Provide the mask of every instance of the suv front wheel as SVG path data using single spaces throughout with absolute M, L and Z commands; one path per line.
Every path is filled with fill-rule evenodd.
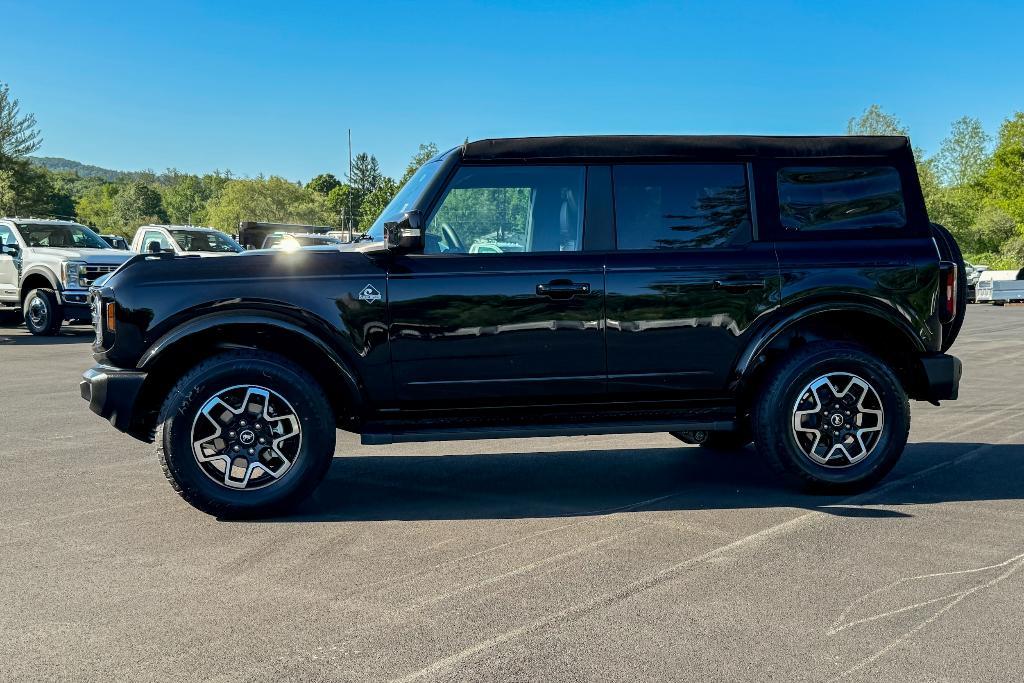
M 281 513 L 310 494 L 325 476 L 333 457 L 336 435 L 333 413 L 323 389 L 305 370 L 280 355 L 254 350 L 224 352 L 197 365 L 178 382 L 161 408 L 155 441 L 158 455 L 168 480 L 184 499 L 198 509 L 222 517 L 264 517 Z
M 886 475 L 896 463 L 905 448 L 909 432 L 910 416 L 907 397 L 899 380 L 884 362 L 859 346 L 837 342 L 817 342 L 795 350 L 771 373 L 754 407 L 753 416 L 758 450 L 790 481 L 819 492 L 850 492 L 866 489 Z

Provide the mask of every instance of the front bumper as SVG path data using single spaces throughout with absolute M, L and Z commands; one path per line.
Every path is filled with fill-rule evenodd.
M 133 423 L 135 402 L 146 378 L 146 372 L 122 369 L 103 365 L 95 365 L 84 373 L 80 386 L 80 392 L 83 399 L 88 401 L 90 409 L 95 413 L 109 420 L 113 426 L 121 431 L 129 431 Z
M 957 400 L 959 385 L 962 373 L 962 364 L 959 358 L 944 353 L 920 357 L 923 373 L 925 394 L 922 399 L 934 402 L 942 400 Z

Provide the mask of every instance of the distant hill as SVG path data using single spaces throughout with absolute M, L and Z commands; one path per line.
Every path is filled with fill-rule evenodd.
M 53 172 L 70 172 L 75 173 L 82 177 L 97 177 L 112 182 L 122 179 L 133 174 L 82 163 L 77 161 L 55 157 L 29 157 L 32 164 L 45 168 Z

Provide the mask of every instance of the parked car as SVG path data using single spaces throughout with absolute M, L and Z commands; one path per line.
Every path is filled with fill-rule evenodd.
M 110 246 L 115 249 L 124 250 L 129 250 L 130 246 L 125 238 L 119 235 L 107 234 L 101 234 L 100 237 Z
M 92 410 L 141 440 L 155 440 L 159 459 L 175 490 L 195 507 L 220 516 L 275 514 L 308 494 L 323 479 L 335 451 L 335 427 L 360 434 L 364 444 L 663 431 L 708 447 L 738 447 L 750 442 L 789 480 L 821 491 L 846 491 L 867 488 L 888 473 L 904 450 L 909 428 L 909 399 L 935 402 L 956 399 L 962 364 L 946 353 L 963 323 L 965 282 L 963 258 L 946 229 L 929 223 L 909 142 L 905 137 L 611 137 L 490 139 L 466 144 L 430 160 L 405 184 L 362 240 L 344 248 L 306 251 L 298 261 L 259 251 L 216 263 L 170 257 L 133 261 L 93 292 L 100 326 L 93 349 L 97 365 L 85 373 L 80 391 Z M 518 249 L 488 253 L 475 248 L 496 236 Z
M 1019 303 L 1024 302 L 1024 269 L 1018 270 L 1002 270 L 996 271 L 988 270 L 981 273 L 976 285 L 976 295 L 978 303 L 990 303 L 994 305 L 1001 306 L 1007 303 Z
M 325 235 L 333 230 L 328 226 L 320 226 L 300 224 L 256 222 L 252 221 L 240 221 L 239 226 L 239 243 L 247 250 L 261 249 L 268 236 L 285 233 L 298 234 L 306 234 Z
M 179 255 L 195 255 L 204 257 L 226 256 L 240 253 L 245 250 L 227 235 L 213 228 L 197 226 L 167 225 L 144 225 L 137 230 L 132 243 L 132 251 L 149 254 L 167 252 Z
M 346 244 L 343 240 L 326 235 L 310 234 L 276 233 L 266 237 L 262 246 L 263 249 L 273 249 L 294 250 L 305 247 L 316 246 L 325 246 Z
M 87 299 L 89 286 L 100 276 L 113 271 L 132 256 L 126 252 L 115 250 L 89 228 L 71 221 L 28 218 L 0 218 L 0 309 L 21 310 L 26 326 L 32 334 L 46 336 L 58 334 L 64 322 L 91 322 Z

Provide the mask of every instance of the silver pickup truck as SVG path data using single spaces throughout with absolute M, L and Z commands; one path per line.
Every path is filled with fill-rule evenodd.
M 88 301 L 88 287 L 98 278 L 112 271 L 135 254 L 112 248 L 91 229 L 71 221 L 28 218 L 0 218 L 0 310 L 21 310 L 27 327 L 34 335 L 56 335 L 65 321 L 90 322 L 91 316 Z

